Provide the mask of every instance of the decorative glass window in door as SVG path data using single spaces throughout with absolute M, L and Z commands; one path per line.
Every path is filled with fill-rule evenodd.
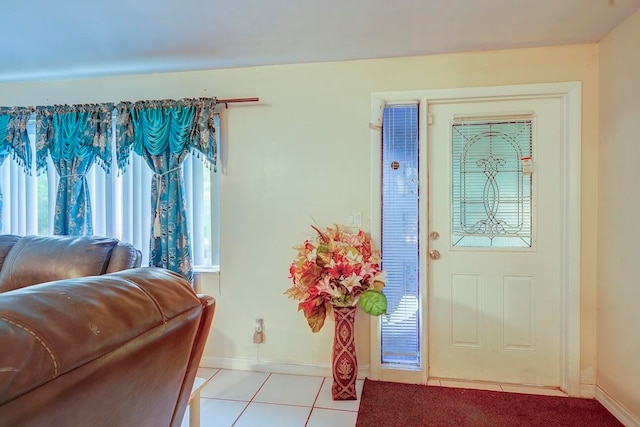
M 504 120 L 492 122 L 465 121 L 452 124 L 452 246 L 457 247 L 505 248 L 524 248 L 532 246 L 532 120 Z

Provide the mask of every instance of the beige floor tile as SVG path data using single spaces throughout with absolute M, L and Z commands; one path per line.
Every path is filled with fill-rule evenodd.
M 354 427 L 356 424 L 357 416 L 357 412 L 334 410 L 318 408 L 314 408 L 312 412 L 306 427 Z
M 208 379 L 212 378 L 214 375 L 220 371 L 220 369 L 210 368 L 204 368 L 200 367 L 197 371 L 197 376 L 200 377 Z
M 269 403 L 289 405 L 306 406 L 310 407 L 314 404 L 322 383 L 322 377 L 294 375 L 280 374 L 271 374 L 254 398 L 253 402 Z
M 309 417 L 311 411 L 311 407 L 282 405 L 278 404 L 254 403 L 250 403 L 246 410 L 242 414 L 233 427 L 304 427 Z
M 269 374 L 260 372 L 244 371 L 228 370 L 222 369 L 210 380 L 208 385 L 203 388 L 201 392 L 201 397 L 245 401 L 250 401 L 268 378 Z
M 333 379 L 329 377 L 325 377 L 319 394 L 314 406 L 319 408 L 352 411 L 358 411 L 363 388 L 364 384 L 364 380 L 356 380 L 356 392 L 358 399 L 356 400 L 352 400 L 334 401 L 331 393 L 332 383 Z
M 223 400 L 213 399 L 201 398 L 200 427 L 231 427 L 238 418 L 244 409 L 248 406 L 249 402 Z M 189 427 L 189 408 L 187 408 L 181 427 Z

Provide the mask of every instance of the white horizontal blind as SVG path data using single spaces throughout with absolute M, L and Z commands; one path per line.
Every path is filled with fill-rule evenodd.
M 211 168 L 191 156 L 185 160 L 184 169 L 184 176 L 186 203 L 186 210 L 190 213 L 189 230 L 192 248 L 193 264 L 203 268 L 212 268 L 219 265 L 218 245 L 216 239 L 219 234 L 219 175 Z
M 35 178 L 24 174 L 23 168 L 16 163 L 11 157 L 7 157 L 4 162 L 2 168 L 2 190 L 4 195 L 3 212 L 3 233 L 22 234 L 37 234 L 37 215 L 27 215 L 21 214 L 31 207 L 29 211 L 33 212 L 33 197 L 36 193 L 33 191 Z
M 142 265 L 149 265 L 149 242 L 152 219 L 151 204 L 151 185 L 153 174 L 141 156 L 132 155 L 125 172 L 119 175 L 114 164 L 109 174 L 95 164 L 86 176 L 90 189 L 94 235 L 114 237 L 132 244 L 143 252 Z M 58 175 L 52 162 L 48 158 L 48 171 L 37 177 L 34 170 L 29 176 L 9 155 L 0 168 L 4 198 L 3 220 L 1 232 L 21 235 L 32 234 L 48 235 L 52 233 Z M 219 174 L 215 173 L 199 159 L 190 154 L 185 158 L 183 173 L 187 205 L 187 211 L 193 256 L 192 263 L 195 269 L 204 268 L 216 268 L 218 264 L 219 226 Z M 33 153 L 35 153 L 35 121 L 29 121 L 28 130 Z M 115 153 L 115 140 L 113 140 L 113 153 Z
M 387 272 L 388 281 L 384 291 L 388 300 L 388 313 L 381 318 L 381 364 L 419 368 L 421 364 L 420 346 L 419 273 L 419 225 L 418 184 L 419 175 L 418 104 L 411 105 L 389 105 L 384 108 L 382 134 L 382 266 Z
M 153 173 L 141 156 L 132 155 L 124 173 L 119 176 L 115 173 L 107 173 L 95 164 L 87 176 L 90 188 L 94 234 L 115 237 L 122 241 L 129 242 L 143 252 L 142 265 L 148 265 L 149 259 L 149 244 L 151 221 L 151 185 Z
M 55 201 L 56 183 L 49 187 L 47 180 L 47 175 L 36 176 L 35 169 L 32 169 L 30 174 L 25 172 L 25 170 L 9 155 L 4 161 L 0 170 L 0 176 L 2 176 L 2 191 L 4 195 L 4 201 L 2 215 L 2 228 L 1 232 L 21 235 L 32 234 L 49 234 L 50 230 L 48 226 L 50 217 L 53 224 L 53 207 L 49 213 L 48 200 L 52 193 Z M 27 125 L 27 129 L 31 146 L 31 153 L 35 153 L 35 121 L 31 120 Z

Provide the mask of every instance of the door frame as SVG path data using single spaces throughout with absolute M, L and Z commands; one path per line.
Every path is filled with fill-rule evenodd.
M 561 387 L 569 396 L 580 396 L 580 343 L 580 282 L 581 178 L 581 81 L 553 83 L 425 90 L 371 93 L 371 235 L 380 244 L 381 232 L 381 131 L 380 126 L 383 106 L 388 103 L 419 103 L 419 147 L 426 147 L 429 122 L 427 112 L 432 103 L 513 100 L 537 98 L 558 98 L 563 104 L 563 134 L 561 152 L 561 174 L 563 182 L 561 190 L 561 281 L 560 321 L 561 335 L 560 351 L 561 361 Z M 428 314 L 427 264 L 426 255 L 420 255 L 420 288 L 421 368 L 415 369 L 382 366 L 380 362 L 380 317 L 371 317 L 370 370 L 372 379 L 377 380 L 427 384 L 428 378 L 428 340 L 426 335 Z M 428 192 L 427 157 L 423 148 L 420 155 L 420 182 L 419 217 L 420 224 L 428 224 L 428 197 L 421 197 Z M 419 254 L 426 254 L 428 244 L 424 235 L 425 226 L 419 227 L 421 235 L 419 242 Z

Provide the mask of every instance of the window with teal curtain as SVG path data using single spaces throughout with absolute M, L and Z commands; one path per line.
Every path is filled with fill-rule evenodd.
M 387 272 L 388 281 L 384 290 L 388 300 L 387 314 L 381 317 L 381 364 L 396 365 L 412 368 L 420 366 L 419 266 L 418 187 L 419 182 L 418 105 L 411 105 L 388 105 L 384 107 L 382 133 L 382 245 L 382 266 Z
M 7 127 L 9 122 L 10 116 L 5 114 L 6 115 L 0 115 L 0 167 L 8 155 L 9 151 L 8 147 L 5 142 Z M 3 213 L 4 201 L 1 182 L 0 183 L 0 233 L 3 229 Z
M 117 145 L 119 164 L 124 170 L 130 150 L 142 156 L 154 174 L 151 184 L 151 199 L 153 222 L 150 241 L 150 265 L 176 271 L 188 280 L 192 280 L 192 259 L 185 203 L 185 193 L 182 172 L 182 162 L 190 152 L 202 155 L 214 164 L 217 154 L 214 114 L 215 99 L 184 99 L 183 100 L 143 101 L 135 103 L 124 102 L 118 105 Z
M 150 208 L 151 183 L 153 174 L 142 157 L 135 154 L 131 159 L 124 173 L 113 167 L 108 172 L 100 167 L 92 167 L 86 176 L 91 194 L 93 231 L 95 235 L 113 237 L 132 244 L 142 252 L 142 262 L 147 266 L 149 260 Z M 55 214 L 55 198 L 58 185 L 58 175 L 50 157 L 45 158 L 48 164 L 46 172 L 36 175 L 34 168 L 29 175 L 10 152 L 0 168 L 0 182 L 3 186 L 4 208 L 2 213 L 3 233 L 22 235 L 28 234 L 47 235 L 52 234 Z M 193 259 L 194 271 L 219 271 L 219 174 L 214 172 L 214 168 L 191 153 L 183 162 L 188 220 Z M 26 125 L 31 153 L 35 153 L 35 118 L 33 114 Z M 115 152 L 115 137 L 111 137 L 112 152 Z
M 34 109 L 30 107 L 0 107 L 0 167 L 6 158 L 11 154 L 18 164 L 22 166 L 27 174 L 30 171 L 31 161 L 31 152 L 27 130 L 27 122 Z M 0 233 L 3 229 L 3 218 L 4 198 L 0 181 Z
M 209 271 L 218 269 L 219 198 L 219 183 L 217 173 L 217 117 L 214 98 L 175 100 L 119 104 L 116 110 L 112 104 L 62 105 L 37 107 L 0 107 L 0 182 L 7 184 L 4 203 L 4 215 L 0 210 L 0 225 L 6 220 L 2 231 L 17 234 L 88 234 L 93 232 L 127 241 L 141 249 L 146 259 L 152 258 L 151 265 L 157 265 L 184 273 L 184 277 L 191 277 L 191 253 L 184 257 L 168 244 L 169 240 L 190 249 L 193 236 L 196 268 Z M 175 205 L 167 199 L 164 189 L 182 187 L 183 172 L 186 186 L 178 200 L 187 200 L 190 232 L 183 233 L 168 222 L 172 217 L 167 208 Z M 160 138 L 155 140 L 142 123 L 141 115 L 131 109 L 170 109 L 168 127 L 159 132 Z M 153 256 L 145 247 L 152 229 L 160 231 L 160 238 L 152 238 Z M 147 211 L 158 212 L 159 226 L 147 226 L 150 215 Z M 109 169 L 112 152 L 117 152 L 118 167 L 115 172 Z M 125 171 L 132 149 L 138 153 L 133 165 Z M 168 151 L 151 153 L 163 139 Z M 174 152 L 179 152 L 180 163 L 171 163 Z M 148 115 L 147 125 L 152 124 L 155 111 Z M 162 189 L 150 197 L 152 185 Z M 36 167 L 31 166 L 34 151 Z M 90 166 L 99 163 L 100 169 Z M 136 127 L 131 119 L 136 116 Z M 3 161 L 11 155 L 12 161 Z M 182 161 L 186 156 L 185 169 Z
M 39 171 L 47 168 L 46 156 L 49 155 L 59 176 L 54 223 L 54 235 L 92 235 L 93 231 L 90 194 L 86 176 L 96 160 L 106 171 L 111 166 L 111 146 L 108 142 L 111 138 L 111 116 L 114 104 L 89 104 L 70 106 L 64 105 L 49 107 L 36 107 L 37 167 Z

